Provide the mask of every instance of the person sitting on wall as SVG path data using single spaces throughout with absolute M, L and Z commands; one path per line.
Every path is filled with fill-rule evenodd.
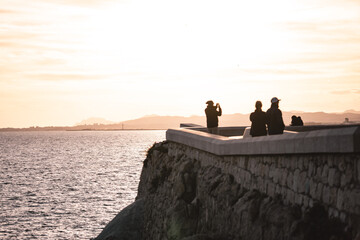
M 218 116 L 221 116 L 222 114 L 222 110 L 219 104 L 220 103 L 216 103 L 216 106 L 214 106 L 214 102 L 211 100 L 210 100 L 206 102 L 207 106 L 207 107 L 205 110 L 207 121 L 207 126 L 209 133 L 214 134 L 218 134 Z
M 250 135 L 253 137 L 259 136 L 263 136 L 267 135 L 266 122 L 266 113 L 261 109 L 262 107 L 262 102 L 260 101 L 256 101 L 255 105 L 255 109 L 256 108 L 254 112 L 250 114 L 250 121 L 252 122 L 250 131 Z
M 292 118 L 291 125 L 292 126 L 302 126 L 304 125 L 302 120 L 300 116 L 298 116 L 298 117 L 294 115 L 290 118 Z
M 266 115 L 267 120 L 268 130 L 269 135 L 282 134 L 284 134 L 283 133 L 285 126 L 284 121 L 283 123 L 282 113 L 280 109 L 279 108 L 279 101 L 281 101 L 277 98 L 275 97 L 271 99 L 271 107 L 267 110 Z

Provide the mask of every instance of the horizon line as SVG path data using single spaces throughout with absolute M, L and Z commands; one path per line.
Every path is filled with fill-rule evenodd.
M 41 128 L 67 128 L 81 126 L 87 126 L 85 125 L 91 126 L 96 124 L 103 125 L 107 125 L 122 124 L 126 122 L 131 121 L 147 118 L 160 117 L 180 117 L 184 118 L 199 117 L 205 117 L 205 115 L 192 115 L 188 116 L 180 115 L 164 115 L 153 114 L 149 115 L 145 115 L 141 117 L 126 120 L 120 121 L 114 121 L 110 120 L 100 117 L 90 117 L 80 121 L 80 122 L 73 125 L 32 125 L 25 127 L 0 127 L 0 129 L 20 129 Z M 326 112 L 322 111 L 312 112 L 294 110 L 286 111 L 281 111 L 284 113 L 293 113 L 302 114 L 300 113 L 309 114 L 323 113 L 326 114 L 360 114 L 360 111 L 352 109 L 351 109 L 340 112 Z M 89 120 L 94 118 L 101 119 L 109 122 L 111 123 L 100 123 L 84 124 L 80 124 L 81 122 Z M 237 113 L 233 113 L 223 114 L 223 116 L 226 115 L 234 115 L 239 114 L 244 115 L 248 115 L 252 112 L 247 113 L 243 113 L 239 112 Z M 308 121 L 311 122 L 313 121 Z

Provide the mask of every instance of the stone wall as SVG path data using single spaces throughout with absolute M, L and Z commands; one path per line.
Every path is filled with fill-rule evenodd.
M 169 148 L 169 156 L 176 157 L 184 155 L 191 159 L 198 159 L 202 166 L 215 166 L 221 169 L 223 173 L 231 174 L 237 182 L 247 189 L 253 190 L 257 190 L 271 197 L 280 197 L 286 205 L 296 204 L 305 209 L 313 206 L 315 202 L 322 203 L 328 210 L 330 216 L 338 217 L 344 222 L 349 221 L 352 215 L 360 216 L 360 154 L 356 153 L 344 154 L 301 154 L 265 155 L 243 156 L 218 156 L 180 144 L 174 143 L 170 143 Z
M 149 151 L 142 170 L 136 202 L 125 209 L 108 225 L 96 240 L 123 239 L 164 240 L 286 240 L 360 240 L 360 127 L 351 128 L 323 130 L 283 135 L 233 139 L 188 129 L 171 129 L 167 131 L 167 141 L 155 144 Z
M 359 190 L 358 168 L 360 159 L 358 154 L 341 154 L 337 155 L 319 154 L 256 156 L 220 156 L 178 143 L 168 142 L 155 144 L 144 163 L 139 186 L 137 199 L 144 202 L 144 214 L 142 239 L 153 240 L 276 240 L 286 239 L 297 240 L 341 240 L 360 239 Z

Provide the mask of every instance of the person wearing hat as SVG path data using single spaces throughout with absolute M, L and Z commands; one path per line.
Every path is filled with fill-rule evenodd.
M 216 103 L 216 106 L 214 106 L 214 102 L 211 100 L 210 100 L 206 102 L 207 106 L 207 107 L 205 110 L 205 112 L 207 120 L 207 126 L 209 133 L 214 134 L 218 134 L 218 116 L 221 116 L 222 114 L 222 110 L 219 104 L 220 103 Z
M 263 110 L 262 112 L 262 102 L 260 101 L 256 101 L 255 106 L 255 111 L 250 114 L 250 121 L 252 122 L 250 131 L 250 135 L 253 137 L 260 136 L 265 136 L 267 135 L 266 122 L 267 124 L 266 118 L 266 114 Z
M 279 108 L 279 101 L 281 100 L 275 97 L 271 99 L 271 107 L 267 110 L 266 114 L 268 129 L 268 133 L 269 135 L 282 134 L 284 130 L 285 126 L 284 121 L 283 123 L 282 113 L 280 109 Z

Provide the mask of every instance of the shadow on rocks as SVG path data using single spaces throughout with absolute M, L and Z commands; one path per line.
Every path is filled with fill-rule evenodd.
M 144 203 L 144 199 L 140 199 L 125 208 L 109 223 L 106 226 L 100 234 L 94 240 L 128 240 L 143 239 L 141 234 L 143 226 Z
M 345 225 L 339 219 L 333 218 L 329 218 L 327 212 L 323 206 L 319 204 L 316 204 L 305 213 L 303 219 L 299 221 L 294 223 L 292 227 L 292 236 L 296 239 L 319 240 L 352 240 L 351 234 L 346 231 Z
M 183 238 L 180 240 L 228 240 L 226 239 L 225 239 L 220 236 L 204 234 L 198 234 L 196 235 L 195 235 Z

